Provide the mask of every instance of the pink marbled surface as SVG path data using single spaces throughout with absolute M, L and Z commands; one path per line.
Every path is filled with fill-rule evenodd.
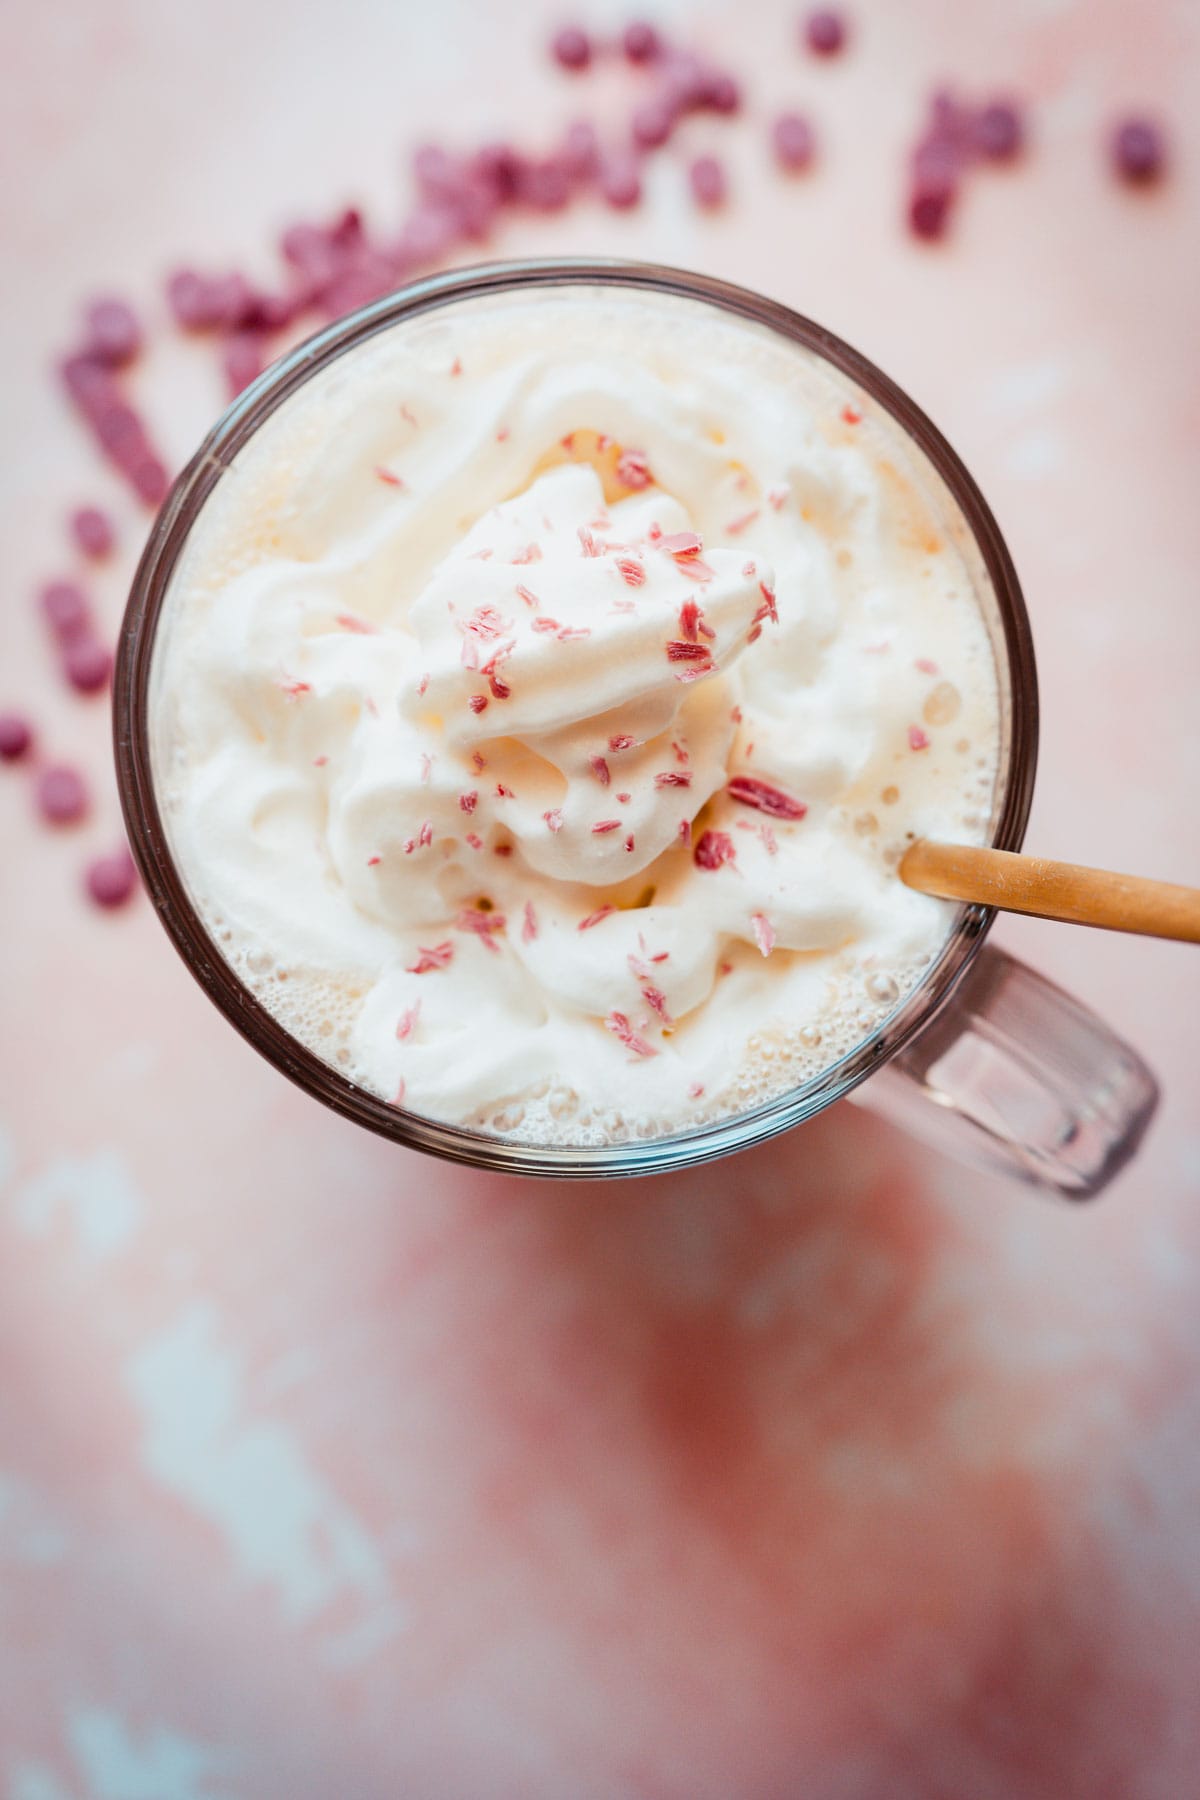
M 5 1800 L 443 1800 L 1076 1800 L 1187 1800 L 1200 1782 L 1200 1272 L 1197 963 L 1188 949 L 1009 921 L 995 935 L 1100 1009 L 1156 1066 L 1166 1098 L 1143 1155 L 1097 1206 L 1074 1213 L 938 1161 L 857 1112 L 838 1109 L 790 1139 L 700 1173 L 601 1190 L 470 1176 L 387 1147 L 322 1112 L 260 1063 L 203 1001 L 142 904 L 119 918 L 88 914 L 74 886 L 85 848 L 105 848 L 118 826 L 111 780 L 86 830 L 48 838 L 33 826 L 26 780 L 0 769 L 0 1784 Z M 710 220 L 682 206 L 679 160 L 660 160 L 646 209 L 627 219 L 593 210 L 506 227 L 496 252 L 604 251 L 670 260 L 744 280 L 831 324 L 906 384 L 961 449 L 1000 517 L 1027 588 L 1043 677 L 1044 739 L 1031 849 L 1197 880 L 1198 240 L 1197 12 L 1185 4 L 860 5 L 854 55 L 819 68 L 794 54 L 788 9 L 746 1 L 663 9 L 744 73 L 758 108 L 809 104 L 828 147 L 812 180 L 776 180 L 756 129 L 696 122 L 688 141 L 728 144 L 738 204 Z M 92 497 L 119 509 L 124 553 L 96 590 L 113 628 L 142 522 L 95 464 L 45 376 L 83 293 L 110 284 L 145 297 L 177 256 L 250 258 L 287 217 L 357 198 L 395 210 L 399 146 L 442 127 L 481 132 L 615 102 L 619 83 L 568 84 L 532 54 L 554 9 L 344 0 L 340 8 L 73 2 L 0 13 L 5 457 L 0 492 L 5 591 L 0 697 L 27 700 L 56 749 L 104 766 L 104 710 L 60 695 L 26 594 L 64 559 L 61 513 Z M 1025 172 L 977 179 L 949 247 L 924 253 L 898 230 L 898 159 L 927 86 L 941 76 L 1035 96 L 1035 146 Z M 1113 106 L 1150 99 L 1173 121 L 1179 171 L 1162 193 L 1132 197 L 1105 181 L 1095 141 Z M 206 360 L 168 349 L 147 370 L 148 406 L 174 457 L 189 451 L 220 400 Z

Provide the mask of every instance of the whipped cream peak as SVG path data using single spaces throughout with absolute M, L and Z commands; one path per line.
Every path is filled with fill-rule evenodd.
M 640 707 L 663 728 L 677 712 L 683 687 L 717 673 L 738 655 L 773 606 L 770 569 L 740 550 L 713 548 L 701 556 L 702 540 L 679 503 L 658 490 L 637 494 L 606 509 L 599 475 L 588 465 L 565 465 L 544 473 L 523 493 L 491 509 L 441 563 L 409 611 L 424 668 L 401 702 L 411 715 L 439 713 L 449 741 L 470 743 L 485 735 L 549 735 L 623 706 Z M 536 558 L 513 565 L 516 547 Z

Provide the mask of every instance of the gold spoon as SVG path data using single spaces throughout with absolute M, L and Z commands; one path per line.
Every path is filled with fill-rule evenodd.
M 934 896 L 1052 919 L 1200 944 L 1200 890 L 1038 857 L 985 848 L 918 840 L 906 851 L 898 870 L 907 886 Z

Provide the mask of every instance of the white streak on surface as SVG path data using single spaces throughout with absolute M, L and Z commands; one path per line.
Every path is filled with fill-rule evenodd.
M 76 1796 L 59 1782 L 56 1776 L 42 1763 L 22 1762 L 12 1768 L 6 1791 L 6 1800 L 76 1800 Z
M 95 1706 L 76 1709 L 68 1720 L 67 1733 L 75 1761 L 87 1781 L 89 1800 L 192 1800 L 233 1800 L 232 1791 L 223 1783 L 212 1786 L 211 1777 L 219 1773 L 222 1760 L 214 1752 L 161 1726 L 148 1729 L 138 1740 L 115 1714 Z
M 51 1160 L 17 1190 L 13 1203 L 13 1215 L 18 1226 L 32 1235 L 44 1235 L 52 1229 L 59 1215 L 65 1212 L 74 1224 L 82 1248 L 96 1260 L 123 1250 L 135 1234 L 145 1207 L 122 1158 L 113 1149 L 105 1149 L 83 1157 L 65 1155 Z
M 385 1562 L 367 1530 L 325 1479 L 309 1465 L 294 1437 L 277 1421 L 248 1419 L 241 1410 L 241 1371 L 233 1354 L 219 1343 L 216 1312 L 210 1305 L 196 1304 L 137 1354 L 129 1369 L 129 1385 L 144 1420 L 143 1461 L 149 1473 L 220 1531 L 236 1568 L 246 1580 L 273 1588 L 286 1621 L 297 1625 L 315 1618 L 335 1602 L 358 1600 L 367 1614 L 395 1615 Z
M 43 1566 L 61 1561 L 68 1548 L 67 1533 L 51 1518 L 46 1501 L 22 1481 L 0 1474 L 0 1563 L 10 1560 L 29 1566 Z

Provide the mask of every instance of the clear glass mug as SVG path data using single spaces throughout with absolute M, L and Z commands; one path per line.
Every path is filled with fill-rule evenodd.
M 853 1051 L 804 1085 L 749 1112 L 666 1137 L 594 1147 L 526 1146 L 406 1111 L 357 1086 L 290 1036 L 232 970 L 203 923 L 176 867 L 155 791 L 147 704 L 156 630 L 176 564 L 198 513 L 256 429 L 302 384 L 371 337 L 420 314 L 515 288 L 649 289 L 708 304 L 798 343 L 830 363 L 899 422 L 960 529 L 992 640 L 1001 694 L 1002 745 L 989 841 L 1003 850 L 1020 849 L 1031 802 L 1038 732 L 1037 686 L 1030 627 L 1013 563 L 984 499 L 955 453 L 916 405 L 865 358 L 826 330 L 762 296 L 705 277 L 652 265 L 569 260 L 513 262 L 438 275 L 379 301 L 311 338 L 270 369 L 227 410 L 176 483 L 154 526 L 134 581 L 123 624 L 115 682 L 115 749 L 120 790 L 131 845 L 160 918 L 194 976 L 227 1018 L 276 1068 L 337 1112 L 397 1142 L 463 1163 L 515 1173 L 587 1178 L 651 1173 L 712 1159 L 780 1134 L 849 1094 L 954 1155 L 1074 1199 L 1097 1194 L 1134 1153 L 1157 1103 L 1155 1078 L 1131 1049 L 1091 1013 L 1040 976 L 983 942 L 995 914 L 983 907 L 964 907 L 925 977 Z

